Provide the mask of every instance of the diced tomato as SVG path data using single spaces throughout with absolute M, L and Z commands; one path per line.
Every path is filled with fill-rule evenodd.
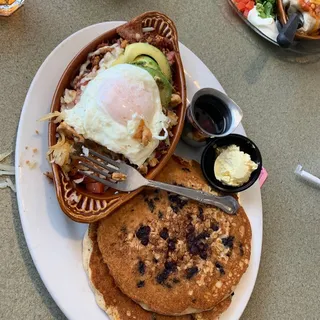
M 104 192 L 104 185 L 102 183 L 98 182 L 91 182 L 93 183 L 88 183 L 86 184 L 86 188 L 89 192 L 94 193 L 96 193 L 100 194 Z
M 239 2 L 237 5 L 238 10 L 242 12 L 245 10 L 246 6 L 246 4 L 242 2 Z
M 249 11 L 250 10 L 246 9 L 243 14 L 246 18 L 248 17 Z
M 246 5 L 246 9 L 250 10 L 249 11 L 254 8 L 255 3 L 253 2 L 255 1 L 249 1 Z

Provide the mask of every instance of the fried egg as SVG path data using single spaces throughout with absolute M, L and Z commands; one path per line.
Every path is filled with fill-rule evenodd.
M 159 144 L 159 140 L 163 140 L 166 138 L 169 121 L 168 117 L 163 113 L 158 86 L 152 76 L 145 69 L 129 64 L 120 64 L 105 70 L 100 70 L 95 78 L 91 80 L 85 88 L 79 102 L 71 109 L 64 111 L 64 121 L 73 128 L 86 139 L 90 139 L 116 153 L 122 154 L 133 164 L 140 166 L 150 157 Z M 141 122 L 142 119 L 146 127 L 151 131 L 152 137 L 150 141 L 145 146 L 142 142 L 135 138 L 135 134 Z

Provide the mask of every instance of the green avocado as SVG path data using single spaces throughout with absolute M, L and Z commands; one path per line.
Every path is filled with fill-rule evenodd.
M 155 60 L 164 76 L 171 82 L 171 69 L 168 61 L 166 57 L 162 52 L 162 51 L 155 47 L 147 43 L 134 43 L 126 46 L 124 53 L 117 58 L 113 63 L 112 66 L 122 63 L 131 63 L 139 56 L 143 55 L 148 56 Z
M 157 84 L 159 91 L 160 95 L 161 103 L 164 108 L 167 108 L 171 100 L 172 92 L 172 86 L 170 82 L 168 80 L 163 74 L 160 70 L 151 68 L 149 67 L 141 67 L 144 69 L 153 77 Z
M 138 66 L 144 67 L 148 67 L 153 69 L 160 70 L 160 68 L 156 61 L 150 57 L 145 55 L 140 55 L 133 61 L 133 65 L 134 64 Z

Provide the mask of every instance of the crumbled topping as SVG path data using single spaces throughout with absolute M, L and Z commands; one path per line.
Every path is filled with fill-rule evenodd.
M 138 140 L 142 145 L 146 146 L 152 139 L 152 133 L 148 127 L 146 125 L 143 119 L 141 119 L 139 124 L 137 128 L 135 134 L 134 132 L 133 139 L 134 139 Z
M 112 174 L 111 178 L 116 181 L 122 181 L 126 180 L 127 176 L 124 174 L 120 172 L 116 172 L 112 173 Z
M 180 105 L 182 101 L 180 95 L 176 94 L 172 94 L 170 104 L 169 103 L 170 107 L 175 107 L 179 105 L 179 103 Z

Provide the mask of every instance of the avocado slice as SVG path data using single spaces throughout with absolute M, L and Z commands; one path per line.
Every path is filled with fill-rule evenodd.
M 167 108 L 171 100 L 172 92 L 172 86 L 170 82 L 168 80 L 163 74 L 160 70 L 155 69 L 148 67 L 141 67 L 144 69 L 153 77 L 157 84 L 159 91 L 160 95 L 161 103 L 164 108 Z
M 131 63 L 139 56 L 144 55 L 149 56 L 155 60 L 159 66 L 161 71 L 170 82 L 171 80 L 171 69 L 168 61 L 165 55 L 157 48 L 147 43 L 134 43 L 126 46 L 124 53 L 117 58 L 113 63 L 112 66 L 122 63 Z
M 138 66 L 144 67 L 148 67 L 153 69 L 160 70 L 159 66 L 155 60 L 148 56 L 144 55 L 140 55 L 133 61 L 133 65 L 134 64 Z

